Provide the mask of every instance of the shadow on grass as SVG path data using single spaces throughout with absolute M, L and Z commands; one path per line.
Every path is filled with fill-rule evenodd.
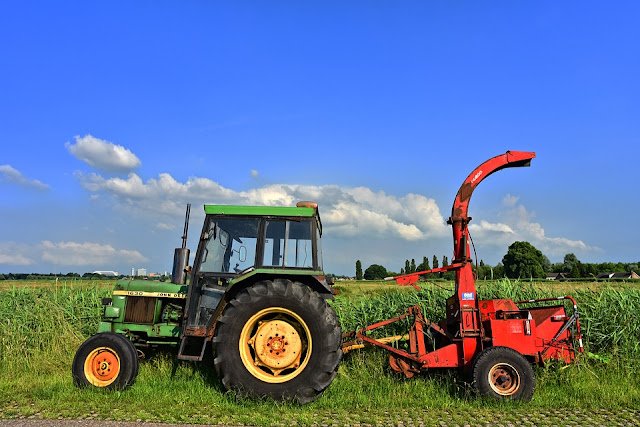
M 178 348 L 165 346 L 147 349 L 144 353 L 144 357 L 141 361 L 142 363 L 149 362 L 151 363 L 166 360 L 170 361 L 170 379 L 176 379 L 179 374 L 179 370 L 184 369 L 195 374 L 202 379 L 202 381 L 214 390 L 222 394 L 227 393 L 216 373 L 214 367 L 214 357 L 209 342 L 204 354 L 203 360 L 198 362 L 180 360 L 177 356 Z

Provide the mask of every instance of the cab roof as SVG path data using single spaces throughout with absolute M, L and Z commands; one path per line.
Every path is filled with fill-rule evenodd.
M 317 216 L 317 207 L 305 206 L 301 207 L 277 206 L 253 206 L 231 205 L 204 205 L 205 214 L 222 215 L 255 216 L 271 216 L 294 217 L 312 217 Z

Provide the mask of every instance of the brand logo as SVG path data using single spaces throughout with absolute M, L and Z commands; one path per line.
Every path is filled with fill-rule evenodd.
M 483 171 L 481 170 L 477 172 L 471 181 L 471 183 L 475 183 L 478 178 L 483 174 Z
M 462 294 L 462 300 L 474 301 L 474 293 L 472 292 L 466 292 Z

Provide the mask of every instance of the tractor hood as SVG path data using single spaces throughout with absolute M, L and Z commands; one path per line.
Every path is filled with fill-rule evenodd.
M 173 297 L 178 296 L 175 294 L 180 294 L 186 297 L 188 286 L 165 282 L 145 280 L 118 280 L 114 288 L 114 295 L 144 296 Z

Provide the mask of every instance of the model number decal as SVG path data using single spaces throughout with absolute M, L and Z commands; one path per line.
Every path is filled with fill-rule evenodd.
M 158 292 L 131 291 L 118 290 L 120 291 L 113 291 L 113 295 L 118 295 L 144 297 L 151 297 L 172 298 L 182 298 L 182 299 L 186 298 L 186 294 L 182 293 Z

